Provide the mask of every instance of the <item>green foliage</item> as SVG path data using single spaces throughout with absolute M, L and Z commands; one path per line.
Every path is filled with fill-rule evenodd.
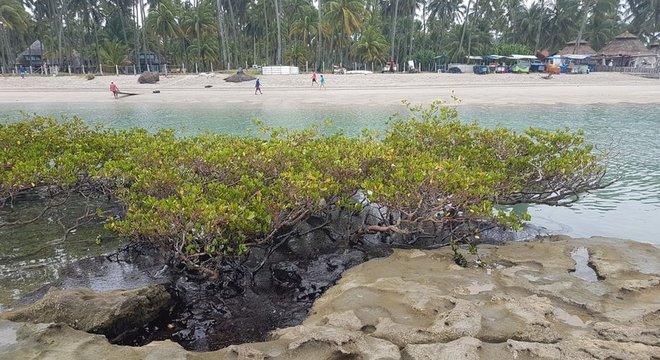
M 509 56 L 513 54 L 518 54 L 523 55 L 532 54 L 534 53 L 533 49 L 529 46 L 523 44 L 513 43 L 500 43 L 493 46 L 490 52 L 490 54 L 496 55 Z
M 579 193 L 602 186 L 604 170 L 591 146 L 585 144 L 581 134 L 566 130 L 554 132 L 531 129 L 520 135 L 504 128 L 491 130 L 458 121 L 455 108 L 434 104 L 428 108 L 411 107 L 411 116 L 391 122 L 388 130 L 380 137 L 368 131 L 358 138 L 337 134 L 323 137 L 315 127 L 303 131 L 263 128 L 264 138 L 209 134 L 180 138 L 173 131 L 163 130 L 154 134 L 138 129 L 123 131 L 89 127 L 78 119 L 61 122 L 42 117 L 0 126 L 0 199 L 9 199 L 26 190 L 40 186 L 62 189 L 84 187 L 117 197 L 125 206 L 125 215 L 108 218 L 107 227 L 125 237 L 159 245 L 189 267 L 215 270 L 223 261 L 244 255 L 253 246 L 271 246 L 294 225 L 312 215 L 344 206 L 358 212 L 361 207 L 350 198 L 361 189 L 370 201 L 385 205 L 392 221 L 378 226 L 361 228 L 357 232 L 386 231 L 414 234 L 429 232 L 430 227 L 446 234 L 457 254 L 461 243 L 472 244 L 486 224 L 517 228 L 529 215 L 499 210 L 496 205 L 529 202 L 558 204 L 562 201 L 574 201 Z
M 414 60 L 420 65 L 422 69 L 430 69 L 435 63 L 435 59 L 436 53 L 430 50 L 418 50 L 413 56 Z

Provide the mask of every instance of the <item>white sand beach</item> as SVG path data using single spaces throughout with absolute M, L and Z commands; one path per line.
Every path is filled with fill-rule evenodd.
M 460 99 L 461 104 L 499 105 L 546 104 L 610 104 L 621 103 L 660 104 L 660 80 L 619 73 L 593 73 L 586 75 L 558 75 L 551 79 L 544 79 L 538 74 L 495 74 L 485 75 L 465 74 L 424 73 L 414 74 L 326 75 L 326 90 L 311 86 L 310 74 L 260 76 L 264 95 L 254 95 L 254 82 L 229 83 L 222 80 L 230 74 L 198 75 L 179 75 L 161 76 L 158 84 L 138 84 L 136 75 L 98 76 L 92 80 L 87 80 L 80 76 L 61 76 L 55 77 L 29 76 L 24 79 L 14 76 L 0 77 L 0 104 L 28 102 L 60 103 L 75 102 L 104 102 L 115 101 L 108 89 L 111 80 L 117 83 L 122 91 L 137 93 L 141 96 L 123 97 L 116 101 L 131 103 L 135 102 L 197 104 L 219 105 L 224 104 L 248 105 L 258 103 L 262 106 L 283 107 L 293 104 L 353 105 L 376 106 L 400 104 L 402 99 L 417 103 L 426 103 L 436 100 L 452 101 L 452 95 Z M 152 90 L 161 90 L 156 95 Z

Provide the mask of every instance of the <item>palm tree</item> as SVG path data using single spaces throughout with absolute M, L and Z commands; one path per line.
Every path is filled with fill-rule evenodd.
M 330 23 L 336 25 L 336 41 L 340 54 L 340 63 L 343 63 L 343 47 L 349 45 L 354 32 L 361 30 L 366 12 L 364 4 L 364 0 L 331 0 L 326 3 L 327 17 Z
M 292 21 L 289 33 L 289 36 L 293 37 L 297 37 L 301 39 L 306 46 L 310 46 L 310 40 L 312 36 L 316 31 L 317 25 L 318 27 L 316 10 L 310 7 L 308 8 L 302 8 Z
M 187 49 L 190 55 L 201 63 L 203 69 L 207 69 L 208 65 L 219 60 L 217 57 L 218 51 L 217 45 L 217 41 L 211 38 L 210 34 L 204 33 L 202 36 L 194 40 L 192 44 Z
M 388 48 L 387 41 L 380 31 L 372 27 L 368 27 L 361 35 L 358 41 L 353 46 L 353 51 L 364 63 L 372 63 L 376 62 L 381 63 L 387 59 L 387 52 Z
M 589 20 L 586 30 L 586 38 L 590 40 L 591 46 L 595 49 L 600 49 L 615 36 L 620 33 L 619 25 L 617 24 L 619 4 L 617 0 L 601 0 L 596 2 L 593 8 L 593 13 Z
M 462 6 L 462 1 L 458 0 L 431 0 L 428 7 L 429 15 L 432 18 L 437 18 L 440 22 L 440 30 L 442 35 L 457 18 L 460 13 Z
M 183 32 L 189 39 L 193 39 L 193 43 L 197 45 L 188 48 L 188 52 L 191 53 L 192 49 L 200 52 L 196 55 L 201 62 L 204 59 L 211 59 L 211 57 L 207 55 L 203 57 L 201 52 L 212 48 L 217 49 L 217 47 L 210 46 L 207 42 L 210 38 L 206 35 L 216 32 L 216 20 L 214 14 L 215 9 L 210 0 L 202 0 L 195 6 L 189 8 L 184 14 L 182 20 L 182 26 Z
M 116 66 L 122 66 L 128 64 L 127 54 L 128 54 L 127 46 L 123 44 L 116 40 L 107 40 L 99 50 L 100 59 L 104 65 L 113 67 Z
M 164 47 L 170 38 L 175 37 L 182 36 L 183 34 L 176 17 L 174 5 L 170 0 L 159 0 L 158 5 L 150 10 L 146 23 L 147 29 L 161 38 L 162 44 Z
M 22 32 L 27 31 L 29 19 L 28 15 L 22 4 L 15 0 L 0 0 L 0 49 L 2 53 L 2 59 L 0 59 L 3 65 L 7 65 L 12 61 L 11 56 L 11 50 L 8 37 L 6 32 L 13 31 L 17 31 Z
M 7 30 L 24 31 L 28 30 L 29 16 L 22 4 L 17 0 L 0 0 L 0 21 Z
M 307 52 L 306 45 L 299 41 L 295 41 L 287 51 L 285 55 L 287 62 L 294 65 L 299 66 L 305 63 L 307 59 Z
M 635 33 L 645 35 L 651 38 L 657 39 L 660 35 L 660 0 L 627 0 L 628 7 L 627 11 L 628 19 L 630 22 L 631 30 Z

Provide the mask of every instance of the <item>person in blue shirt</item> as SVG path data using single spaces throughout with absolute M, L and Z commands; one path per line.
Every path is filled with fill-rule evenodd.
M 26 70 L 22 65 L 19 70 L 19 75 L 20 73 L 21 78 L 24 78 L 26 74 Z
M 257 78 L 255 84 L 255 94 L 256 96 L 258 91 L 261 95 L 262 94 L 260 81 L 259 78 Z

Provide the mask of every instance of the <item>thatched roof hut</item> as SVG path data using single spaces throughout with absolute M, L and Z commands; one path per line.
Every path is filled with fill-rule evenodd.
M 43 59 L 43 46 L 40 40 L 36 40 L 24 51 L 19 54 L 18 55 L 15 61 L 16 64 L 22 66 L 41 66 Z
M 561 49 L 558 53 L 560 55 L 570 55 L 574 54 L 581 55 L 594 55 L 598 53 L 590 46 L 586 40 L 581 40 L 579 46 L 576 46 L 577 41 L 573 41 L 567 42 L 565 47 Z
M 647 49 L 642 41 L 636 36 L 627 31 L 617 36 L 598 53 L 606 57 L 639 57 L 653 55 L 651 51 Z

